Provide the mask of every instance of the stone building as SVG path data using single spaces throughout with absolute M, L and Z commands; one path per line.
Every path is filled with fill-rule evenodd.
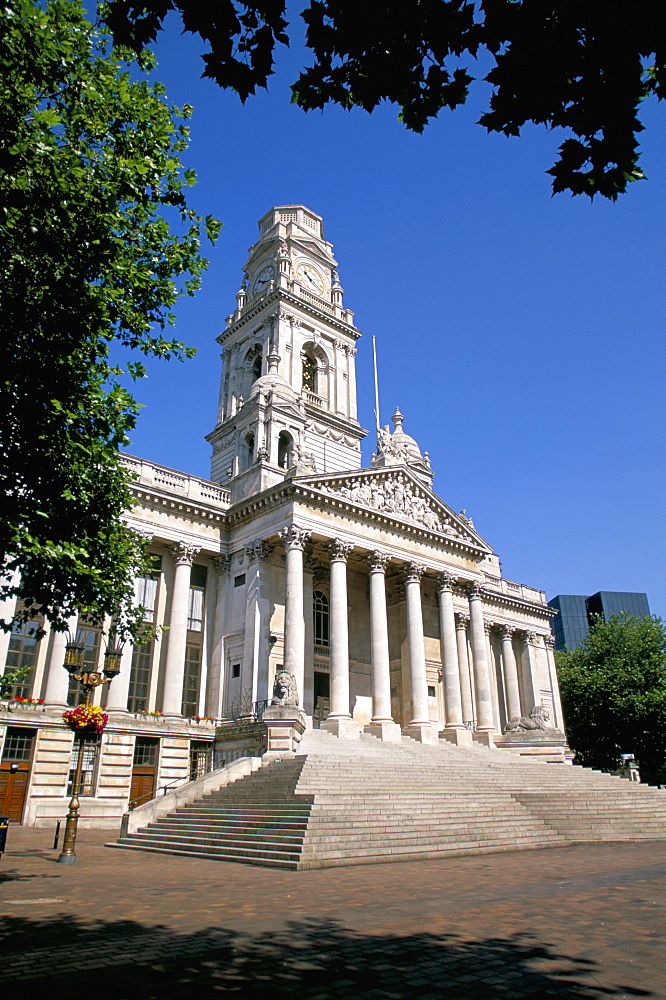
M 273 207 L 259 222 L 259 239 L 250 251 L 236 305 L 220 338 L 222 366 L 217 422 L 208 439 L 212 447 L 211 480 L 204 480 L 128 455 L 137 504 L 128 514 L 128 523 L 150 539 L 155 572 L 136 582 L 137 598 L 155 624 L 168 626 L 155 641 L 124 650 L 121 674 L 101 694 L 111 720 L 101 740 L 87 752 L 82 823 L 116 826 L 129 801 L 143 801 L 159 788 L 174 787 L 210 765 L 214 738 L 233 755 L 234 723 L 259 718 L 281 667 L 295 676 L 300 704 L 312 724 L 352 739 L 361 729 L 389 741 L 407 734 L 422 742 L 498 742 L 508 721 L 543 705 L 555 730 L 563 730 L 550 627 L 552 614 L 543 592 L 502 578 L 498 557 L 463 512 L 455 513 L 433 491 L 429 457 L 405 431 L 399 410 L 381 432 L 369 467 L 362 468 L 360 444 L 366 433 L 357 420 L 355 354 L 360 333 L 344 301 L 331 244 L 324 239 L 322 218 L 302 206 Z M 28 625 L 0 638 L 0 663 L 33 665 L 32 676 L 0 715 L 3 742 L 0 809 L 29 824 L 47 824 L 65 815 L 72 767 L 72 734 L 61 726 L 62 708 L 80 697 L 63 666 L 65 636 L 49 632 L 48 622 Z M 86 663 L 98 663 L 104 651 L 103 631 L 82 620 L 70 623 L 86 647 Z M 44 625 L 45 636 L 35 639 L 36 625 Z

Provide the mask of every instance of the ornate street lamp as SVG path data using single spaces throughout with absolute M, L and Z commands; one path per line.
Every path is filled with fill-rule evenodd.
M 119 674 L 123 645 L 115 636 L 109 639 L 104 657 L 104 667 L 102 672 L 86 670 L 84 662 L 85 645 L 71 635 L 66 646 L 64 667 L 75 680 L 79 681 L 84 690 L 85 695 L 82 707 L 86 709 L 92 708 L 92 695 L 95 688 L 105 683 L 109 683 Z M 74 734 L 79 741 L 77 759 L 63 842 L 63 849 L 58 859 L 58 863 L 69 864 L 76 862 L 75 846 L 79 814 L 81 782 L 86 734 L 83 728 Z M 103 719 L 105 724 L 107 718 L 104 714 Z M 89 729 L 96 728 L 91 725 Z

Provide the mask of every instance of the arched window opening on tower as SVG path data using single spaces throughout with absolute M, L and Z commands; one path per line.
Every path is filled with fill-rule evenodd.
M 327 594 L 323 591 L 318 589 L 313 591 L 313 620 L 314 646 L 329 646 L 329 600 Z
M 317 394 L 318 392 L 318 366 L 316 358 L 308 353 L 303 356 L 303 371 L 302 375 L 303 385 L 303 390 Z
M 293 440 L 291 436 L 288 432 L 284 431 L 280 433 L 278 440 L 278 464 L 281 468 L 286 469 L 290 468 L 293 463 Z
M 244 440 L 243 453 L 242 472 L 250 468 L 254 460 L 254 448 L 255 438 L 253 433 L 248 433 Z

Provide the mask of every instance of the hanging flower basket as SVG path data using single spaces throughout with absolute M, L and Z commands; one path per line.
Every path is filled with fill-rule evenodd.
M 102 734 L 108 722 L 108 715 L 98 706 L 81 706 L 67 711 L 62 715 L 65 726 L 84 738 Z

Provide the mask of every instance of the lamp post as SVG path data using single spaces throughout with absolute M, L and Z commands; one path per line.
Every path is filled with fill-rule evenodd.
M 116 641 L 109 642 L 104 657 L 103 673 L 85 670 L 84 660 L 85 646 L 71 638 L 66 647 L 64 667 L 73 678 L 81 683 L 85 693 L 83 707 L 88 708 L 92 706 L 92 695 L 95 688 L 105 683 L 110 683 L 120 672 L 120 666 L 123 644 Z M 79 742 L 77 759 L 63 842 L 63 849 L 58 859 L 58 863 L 69 864 L 76 863 L 75 846 L 79 815 L 79 801 L 85 742 L 85 736 L 82 731 L 78 736 Z

